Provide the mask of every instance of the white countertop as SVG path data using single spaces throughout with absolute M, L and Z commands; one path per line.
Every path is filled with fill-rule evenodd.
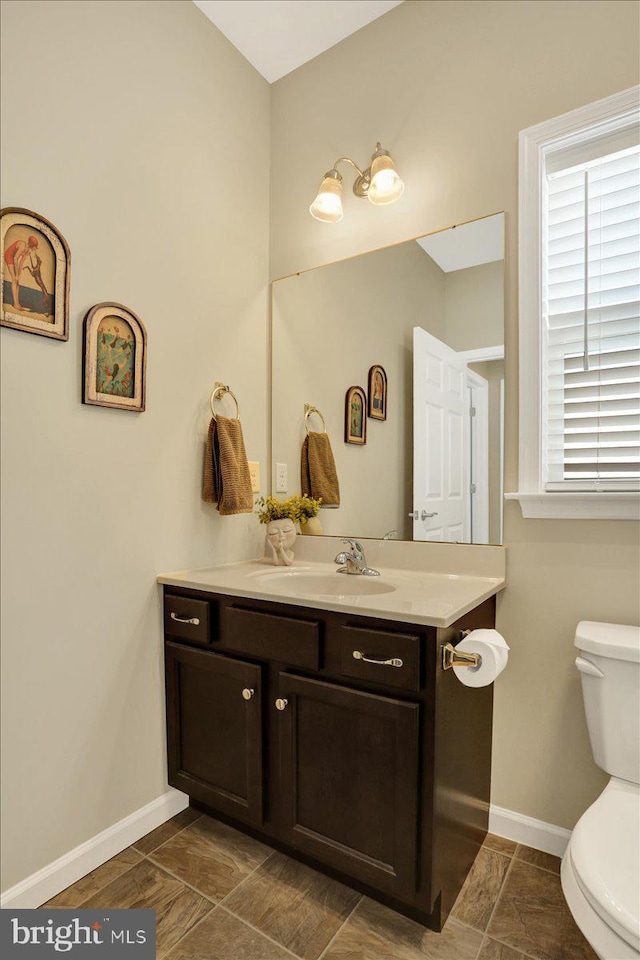
M 292 567 L 278 567 L 263 559 L 161 574 L 157 579 L 160 584 L 253 599 L 291 604 L 303 607 L 363 615 L 445 628 L 505 587 L 504 571 L 492 570 L 493 576 L 482 576 L 465 572 L 461 575 L 425 569 L 413 570 L 376 565 L 382 576 L 376 577 L 338 574 L 336 564 L 297 558 Z

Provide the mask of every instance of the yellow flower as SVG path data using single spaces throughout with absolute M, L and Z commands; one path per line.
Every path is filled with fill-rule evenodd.
M 296 523 L 304 524 L 309 519 L 318 515 L 322 499 L 315 499 L 306 495 L 302 496 L 297 494 L 282 501 L 273 496 L 261 497 L 256 502 L 258 519 L 260 523 L 265 524 L 277 519 L 289 518 Z

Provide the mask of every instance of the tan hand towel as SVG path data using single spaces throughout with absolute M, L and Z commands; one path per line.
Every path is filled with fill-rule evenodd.
M 338 507 L 340 503 L 339 485 L 335 463 L 329 437 L 327 433 L 308 432 L 303 443 L 301 457 L 301 486 L 302 494 L 310 496 L 315 499 L 322 498 L 322 507 Z
M 206 502 L 217 503 L 221 515 L 232 515 L 242 513 L 252 513 L 254 505 L 248 464 L 240 420 L 218 416 L 217 421 L 212 418 L 209 426 L 205 451 L 203 498 Z

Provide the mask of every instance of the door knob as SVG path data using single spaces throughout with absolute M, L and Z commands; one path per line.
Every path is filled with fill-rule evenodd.
M 429 518 L 437 516 L 439 512 L 433 512 L 429 513 L 424 509 L 420 511 L 420 513 L 416 510 L 408 514 L 409 518 L 417 521 L 419 517 L 423 521 Z
M 275 702 L 275 707 L 276 705 L 277 710 L 281 711 L 285 710 L 288 704 L 288 699 L 277 698 Z
M 255 690 L 251 688 L 244 688 L 242 691 L 242 697 L 247 701 L 251 700 L 255 694 Z

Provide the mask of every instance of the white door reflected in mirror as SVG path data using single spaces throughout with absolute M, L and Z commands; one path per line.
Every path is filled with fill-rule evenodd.
M 491 452 L 489 437 L 490 394 L 488 380 L 475 371 L 466 352 L 457 352 L 419 327 L 414 329 L 413 490 L 414 502 L 426 505 L 412 512 L 414 540 L 439 540 L 451 542 L 489 543 L 490 508 L 499 513 L 502 491 L 498 482 L 492 495 L 489 467 L 491 456 L 497 457 L 499 473 L 502 454 L 500 438 L 495 451 Z M 503 360 L 499 346 L 482 354 L 481 350 L 473 351 L 471 357 L 476 363 Z M 497 407 L 492 415 L 501 417 Z
M 414 407 L 413 411 L 414 501 L 422 504 L 434 515 L 424 519 L 414 519 L 413 540 L 442 540 L 458 542 L 470 542 L 470 506 L 467 494 L 470 485 L 469 424 L 465 362 L 447 345 L 417 326 L 414 330 Z

